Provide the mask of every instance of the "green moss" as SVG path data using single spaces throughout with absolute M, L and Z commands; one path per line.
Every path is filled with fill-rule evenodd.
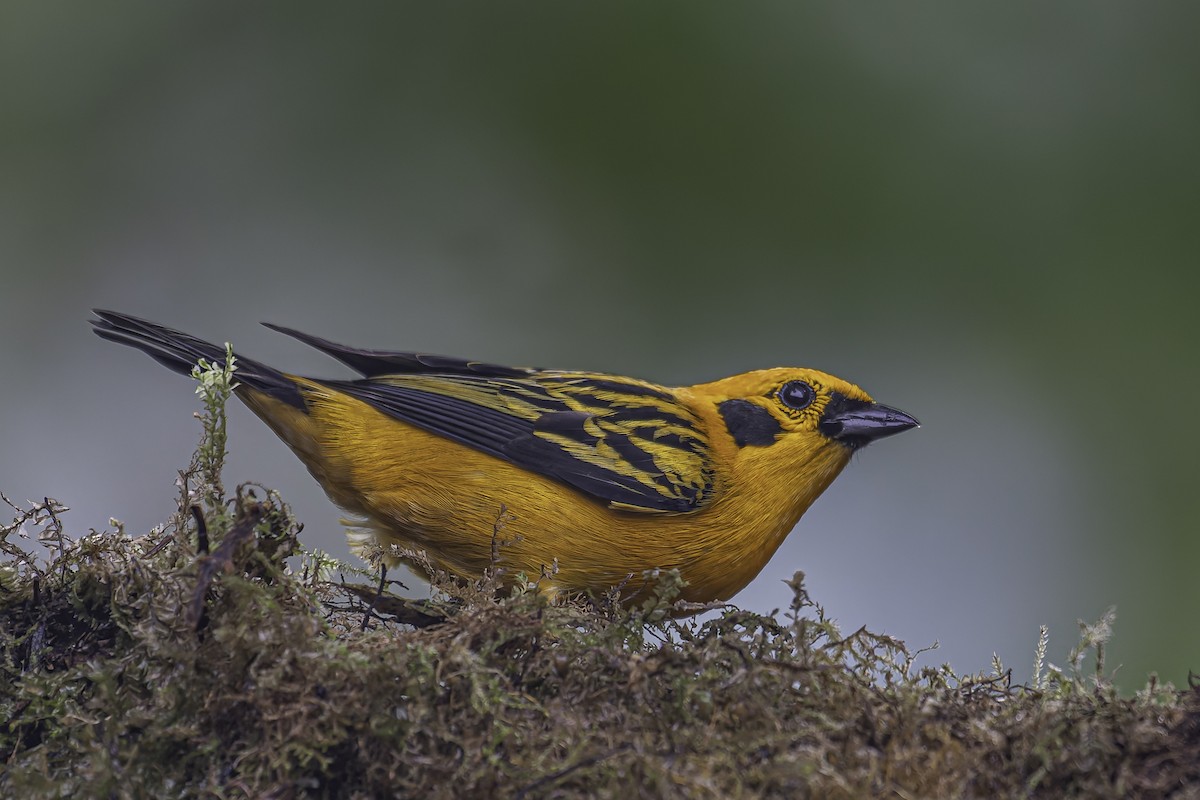
M 16 554 L 15 527 L 6 531 L 5 582 L 0 594 L 0 739 L 0 795 L 27 797 L 92 796 L 509 796 L 860 797 L 864 796 L 1157 797 L 1200 781 L 1200 694 L 1157 686 L 1123 699 L 1101 675 L 1055 673 L 1042 690 L 1010 686 L 1006 675 L 958 676 L 946 668 L 915 669 L 903 644 L 862 630 L 843 638 L 795 580 L 796 602 L 785 622 L 728 607 L 708 623 L 673 620 L 664 601 L 628 611 L 610 602 L 549 605 L 536 593 L 439 579 L 440 593 L 420 609 L 424 628 L 398 624 L 389 613 L 414 604 L 388 595 L 361 627 L 373 591 L 324 581 L 311 558 L 289 569 L 297 529 L 277 497 L 260 500 L 245 492 L 231 510 L 231 532 L 255 509 L 261 522 L 203 590 L 203 616 L 193 623 L 187 616 L 209 556 L 197 555 L 185 536 L 173 535 L 165 545 L 105 532 L 73 541 L 59 530 L 46 560 Z M 23 524 L 53 525 L 44 510 L 30 512 Z

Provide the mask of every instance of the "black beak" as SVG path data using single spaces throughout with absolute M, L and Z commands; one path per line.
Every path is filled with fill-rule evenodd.
M 897 409 L 883 405 L 861 401 L 836 395 L 826 407 L 819 428 L 825 435 L 853 449 L 858 449 L 875 440 L 919 426 L 919 422 L 913 417 Z

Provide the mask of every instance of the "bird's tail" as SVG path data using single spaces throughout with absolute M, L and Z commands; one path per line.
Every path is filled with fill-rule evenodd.
M 188 376 L 201 357 L 210 363 L 223 364 L 225 357 L 225 347 L 213 344 L 184 333 L 131 316 L 112 311 L 93 309 L 99 318 L 91 321 L 97 335 L 105 339 L 134 347 L 146 353 L 161 364 L 178 373 Z M 306 406 L 297 383 L 283 373 L 260 362 L 238 356 L 236 362 L 236 381 L 243 386 L 304 411 Z

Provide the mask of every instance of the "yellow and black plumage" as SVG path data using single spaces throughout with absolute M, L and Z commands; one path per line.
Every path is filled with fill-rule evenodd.
M 436 564 L 466 577 L 480 574 L 493 560 L 492 534 L 502 509 L 506 510 L 500 561 L 510 572 L 535 576 L 557 562 L 546 590 L 603 590 L 623 582 L 634 591 L 646 570 L 677 568 L 686 582 L 685 600 L 729 599 L 759 572 L 807 508 L 844 468 L 853 452 L 873 440 L 917 426 L 912 416 L 876 403 L 859 387 L 817 370 L 792 368 L 758 370 L 703 384 L 674 388 L 609 374 L 509 367 L 439 356 L 351 348 L 290 329 L 269 325 L 346 363 L 364 377 L 357 380 L 319 380 L 289 375 L 239 355 L 236 394 L 295 451 L 334 502 L 363 521 L 351 543 L 371 540 L 425 550 Z M 98 310 L 93 325 L 101 337 L 139 348 L 173 370 L 187 374 L 199 359 L 222 362 L 225 349 L 177 331 L 123 314 Z

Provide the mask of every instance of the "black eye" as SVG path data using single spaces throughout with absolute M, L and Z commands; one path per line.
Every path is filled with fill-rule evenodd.
M 803 410 L 812 404 L 815 399 L 816 393 L 810 385 L 802 381 L 791 381 L 782 385 L 778 391 L 778 398 L 787 406 L 796 410 Z

